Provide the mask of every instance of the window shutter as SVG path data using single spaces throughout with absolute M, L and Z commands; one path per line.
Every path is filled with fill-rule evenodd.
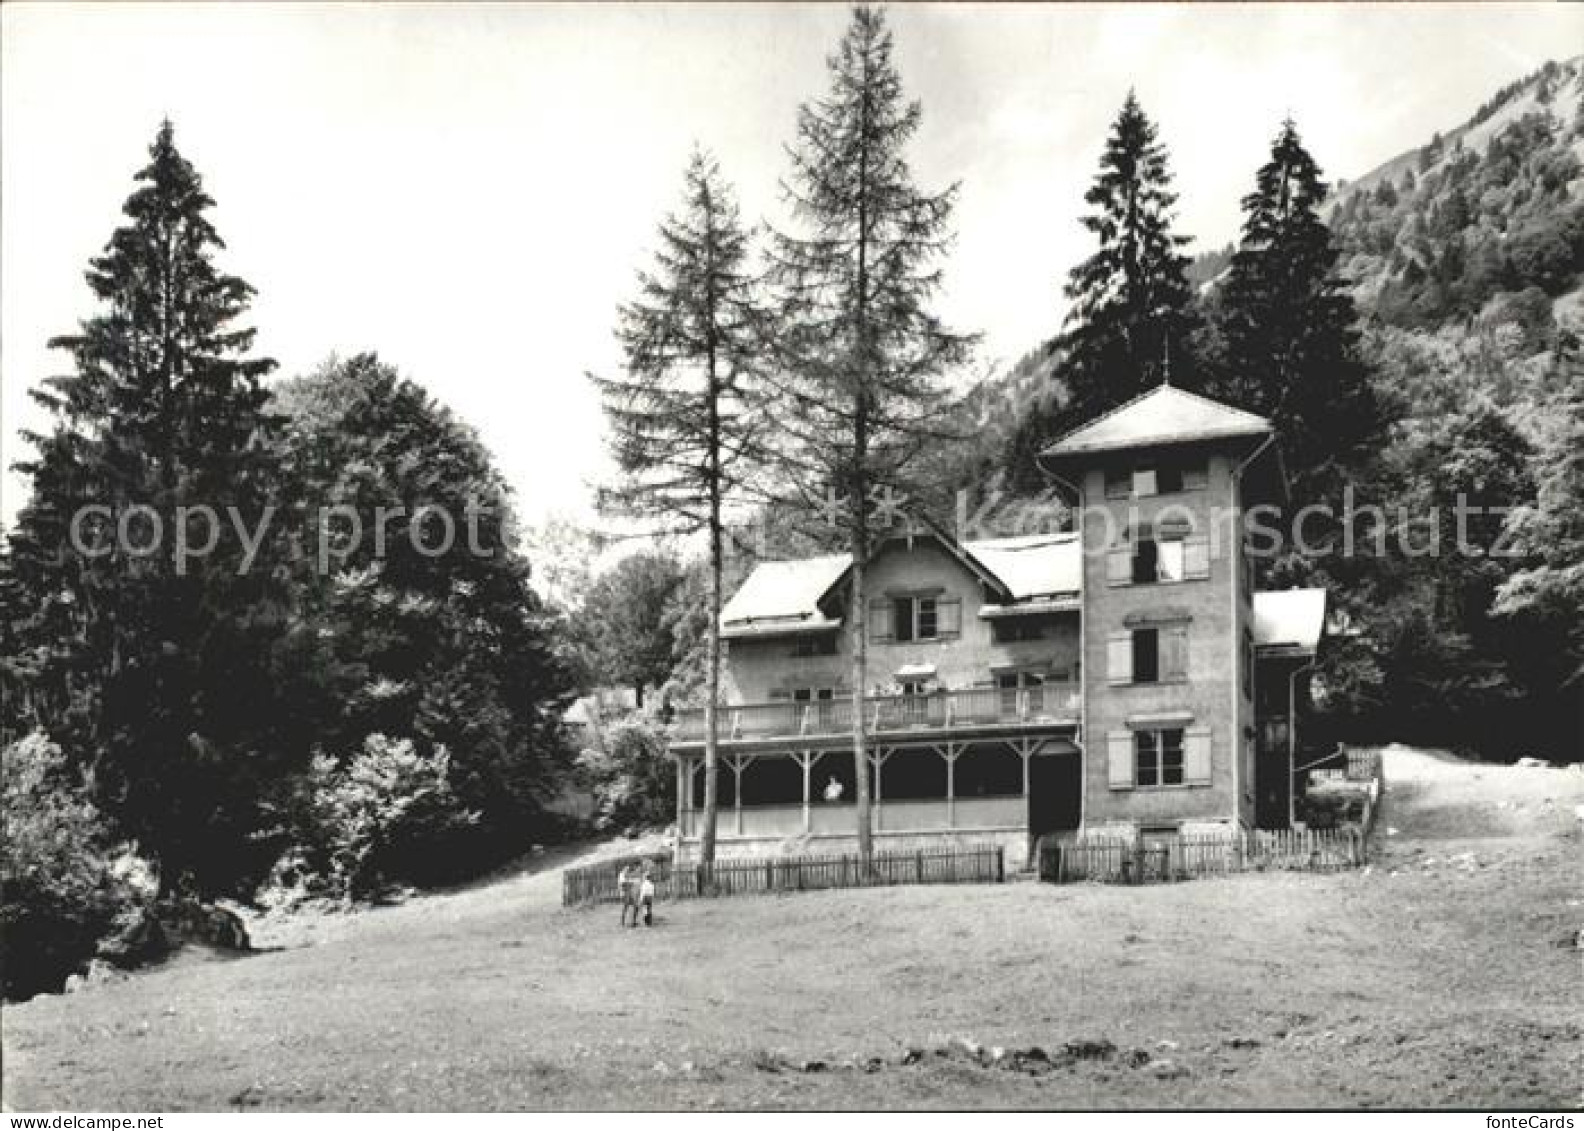
M 1194 785 L 1208 785 L 1211 781 L 1211 731 L 1209 727 L 1196 727 L 1186 730 L 1184 737 L 1184 783 Z
M 1208 487 L 1208 467 L 1202 462 L 1195 461 L 1185 465 L 1182 469 L 1182 482 L 1184 490 L 1201 490 Z
M 1132 636 L 1130 632 L 1112 633 L 1108 639 L 1108 682 L 1114 685 L 1133 683 L 1133 667 Z
M 937 624 L 937 634 L 941 637 L 953 637 L 961 635 L 961 600 L 955 597 L 940 597 L 936 601 Z
M 1183 680 L 1187 678 L 1188 668 L 1187 626 L 1179 625 L 1163 629 L 1160 637 L 1162 645 L 1161 671 L 1163 680 Z
M 1134 764 L 1135 740 L 1132 732 L 1124 730 L 1108 732 L 1108 773 L 1109 787 L 1114 790 L 1132 789 L 1134 785 Z
M 1210 573 L 1209 546 L 1208 537 L 1202 535 L 1184 539 L 1184 576 L 1189 579 L 1199 579 L 1208 578 Z
M 1112 587 L 1131 584 L 1132 568 L 1132 545 L 1125 544 L 1107 551 L 1107 584 Z
M 1105 479 L 1105 496 L 1109 499 L 1125 499 L 1131 495 L 1132 487 L 1131 471 L 1107 471 Z
M 890 642 L 894 635 L 892 606 L 890 600 L 878 599 L 870 602 L 869 613 L 869 638 L 871 642 Z

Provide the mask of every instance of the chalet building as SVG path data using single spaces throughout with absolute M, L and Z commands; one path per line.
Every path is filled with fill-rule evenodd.
M 1081 521 L 1073 532 L 961 542 L 939 529 L 912 524 L 881 541 L 866 572 L 869 683 L 863 702 L 869 733 L 868 772 L 876 849 L 910 849 L 947 841 L 1003 843 L 1011 866 L 1024 862 L 1041 835 L 1132 838 L 1290 824 L 1297 727 L 1325 617 L 1324 590 L 1254 593 L 1244 513 L 1261 502 L 1279 502 L 1284 483 L 1268 420 L 1162 385 L 1062 438 L 1041 454 L 1042 467 L 1067 488 Z M 850 634 L 845 625 L 849 558 L 834 556 L 759 564 L 723 610 L 726 700 L 719 717 L 718 850 L 722 856 L 851 850 L 855 839 Z M 690 709 L 677 718 L 672 747 L 679 779 L 678 852 L 685 859 L 696 850 L 703 793 L 703 711 Z

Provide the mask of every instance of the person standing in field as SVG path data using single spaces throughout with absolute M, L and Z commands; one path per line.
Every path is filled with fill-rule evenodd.
M 652 865 L 645 864 L 641 880 L 639 884 L 638 901 L 642 909 L 645 927 L 653 926 L 653 903 L 655 895 L 655 886 Z M 634 926 L 637 921 L 637 910 L 635 907 L 634 918 Z
M 637 925 L 639 914 L 639 878 L 635 864 L 627 864 L 622 869 L 618 878 L 618 889 L 621 905 L 621 923 L 623 927 Z M 627 918 L 631 910 L 631 924 Z

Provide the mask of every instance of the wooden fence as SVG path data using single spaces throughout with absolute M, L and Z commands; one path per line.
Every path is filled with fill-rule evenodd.
M 1042 840 L 1039 846 L 1039 876 L 1044 881 L 1058 883 L 1089 881 L 1112 883 L 1170 882 L 1206 876 L 1275 870 L 1329 872 L 1361 866 L 1366 861 L 1365 834 L 1355 829 L 1260 831 L 1235 835 L 1187 837 L 1145 841 L 1080 841 Z
M 648 859 L 658 901 L 705 897 L 857 887 L 952 883 L 999 883 L 1005 880 L 1004 849 L 990 845 L 874 853 L 866 870 L 857 855 L 807 855 L 718 860 L 709 866 L 691 865 L 675 868 L 668 859 L 632 857 L 594 866 L 563 871 L 563 907 L 619 902 L 618 878 L 623 866 Z

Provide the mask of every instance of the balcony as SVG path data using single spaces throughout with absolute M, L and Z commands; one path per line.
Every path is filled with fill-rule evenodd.
M 868 696 L 864 701 L 867 729 L 873 736 L 965 730 L 1010 729 L 1077 723 L 1081 705 L 1081 690 L 1078 682 L 1052 683 L 1017 690 L 992 688 L 944 691 L 921 695 Z M 852 734 L 852 698 L 806 702 L 778 702 L 721 706 L 717 731 L 721 741 L 736 742 L 798 738 L 834 738 Z M 677 745 L 699 745 L 705 738 L 704 709 L 690 708 L 678 711 L 672 741 Z

